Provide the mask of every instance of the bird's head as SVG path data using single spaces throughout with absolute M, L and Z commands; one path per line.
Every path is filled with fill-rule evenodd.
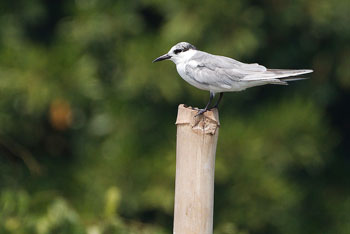
M 152 63 L 168 59 L 174 62 L 176 64 L 188 59 L 190 57 L 193 55 L 193 51 L 197 50 L 196 49 L 196 47 L 191 44 L 187 42 L 182 42 L 178 43 L 171 48 L 168 53 L 161 56 L 157 58 Z

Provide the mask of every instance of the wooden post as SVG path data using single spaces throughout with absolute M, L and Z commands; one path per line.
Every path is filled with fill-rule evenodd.
M 198 111 L 190 107 L 185 107 L 182 103 L 178 109 L 178 114 L 176 122 L 177 128 L 176 159 L 175 205 L 174 206 L 174 225 L 173 234 L 213 234 L 213 219 L 214 187 L 215 158 L 219 127 L 219 117 L 217 109 L 206 112 L 202 115 L 195 117 Z

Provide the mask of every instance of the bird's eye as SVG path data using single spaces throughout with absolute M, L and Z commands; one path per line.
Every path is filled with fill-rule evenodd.
M 176 54 L 180 53 L 182 50 L 180 49 L 175 49 L 174 52 Z

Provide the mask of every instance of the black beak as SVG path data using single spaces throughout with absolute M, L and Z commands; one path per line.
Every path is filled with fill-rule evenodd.
M 157 62 L 171 58 L 171 56 L 167 54 L 163 55 L 155 59 L 152 63 Z

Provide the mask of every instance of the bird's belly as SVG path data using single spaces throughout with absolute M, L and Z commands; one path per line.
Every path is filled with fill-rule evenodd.
M 210 91 L 211 90 L 209 85 L 202 83 L 198 82 L 194 79 L 186 74 L 185 66 L 187 65 L 183 64 L 178 64 L 176 67 L 179 75 L 187 82 L 193 86 L 199 89 Z

